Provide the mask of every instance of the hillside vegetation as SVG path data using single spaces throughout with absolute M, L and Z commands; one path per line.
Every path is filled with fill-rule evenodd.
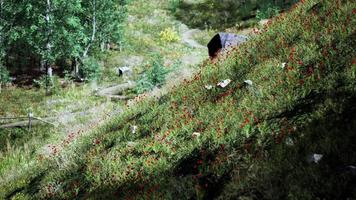
M 261 19 L 267 19 L 277 14 L 282 10 L 286 10 L 299 0 L 267 0 L 263 1 L 249 0 L 240 1 L 232 0 L 205 0 L 201 1 L 197 0 L 193 1 L 183 0 L 171 0 L 171 10 L 174 11 L 174 15 L 183 22 L 192 27 L 197 27 L 202 29 L 207 28 L 219 29 L 235 27 L 238 28 L 244 28 L 255 24 Z
M 350 0 L 327 1 L 303 0 L 294 6 L 289 12 L 281 14 L 274 18 L 261 30 L 255 30 L 256 34 L 246 43 L 221 55 L 216 62 L 206 62 L 200 65 L 200 71 L 190 80 L 186 80 L 163 97 L 138 99 L 138 104 L 126 108 L 124 113 L 87 133 L 78 132 L 81 137 L 69 136 L 61 143 L 49 147 L 50 155 L 39 154 L 36 159 L 3 173 L 0 182 L 0 199 L 348 199 L 356 198 L 356 183 L 352 168 L 356 161 L 355 131 L 356 127 L 356 103 L 355 17 L 355 3 Z M 308 157 L 313 154 L 323 154 L 322 160 L 308 162 Z M 231 78 L 231 83 L 224 88 L 217 86 L 219 82 Z
M 100 92 L 115 85 L 124 84 L 128 81 L 137 82 L 137 87 L 122 92 L 128 99 L 133 98 L 140 92 L 155 87 L 165 80 L 167 84 L 175 83 L 186 77 L 191 76 L 192 72 L 197 70 L 196 64 L 208 56 L 205 48 L 193 48 L 186 44 L 184 34 L 190 31 L 187 27 L 169 15 L 167 8 L 168 2 L 164 0 L 153 0 L 149 2 L 136 0 L 125 5 L 123 14 L 128 15 L 122 23 L 121 29 L 124 39 L 119 47 L 101 52 L 100 48 L 92 54 L 99 62 L 100 73 L 96 80 L 79 83 L 68 74 L 64 75 L 54 70 L 52 87 L 46 89 L 44 78 L 36 78 L 39 84 L 23 86 L 17 81 L 33 82 L 31 77 L 25 78 L 12 73 L 11 77 L 15 77 L 19 80 L 4 84 L 0 94 L 0 177 L 6 176 L 9 170 L 22 169 L 22 165 L 26 165 L 40 154 L 48 154 L 50 144 L 58 144 L 67 137 L 79 131 L 84 132 L 91 129 L 90 125 L 103 123 L 105 119 L 115 116 L 123 110 L 126 100 L 119 100 L 96 95 Z M 55 125 L 41 123 L 34 125 L 30 131 L 25 127 L 2 128 L 4 124 L 11 124 L 23 121 L 23 126 L 27 126 L 28 122 L 27 114 L 31 111 L 35 117 L 40 117 Z M 117 71 L 118 67 L 126 66 L 132 68 L 132 74 L 125 76 L 118 76 Z M 204 40 L 211 39 L 207 31 L 195 31 L 193 35 Z M 24 70 L 27 75 L 34 75 L 31 70 Z M 179 40 L 171 41 L 172 36 Z M 6 66 L 9 70 L 14 69 L 10 66 Z M 165 86 L 158 91 L 164 91 Z M 55 68 L 61 68 L 64 66 L 60 65 Z M 23 8 L 21 3 L 18 8 Z M 50 88 L 50 94 L 46 90 Z M 17 119 L 22 116 L 26 118 Z M 164 35 L 160 33 L 169 33 Z

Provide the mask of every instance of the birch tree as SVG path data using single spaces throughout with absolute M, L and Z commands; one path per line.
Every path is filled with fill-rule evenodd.
M 0 12 L 1 17 L 0 30 L 0 51 L 3 51 L 7 61 L 10 66 L 15 66 L 21 62 L 25 65 L 29 63 L 26 59 L 33 60 L 43 73 L 48 74 L 50 68 L 54 66 L 57 61 L 66 62 L 71 59 L 75 65 L 74 71 L 77 76 L 80 70 L 80 65 L 83 65 L 85 60 L 94 60 L 88 58 L 93 57 L 103 44 L 112 42 L 119 43 L 119 39 L 115 40 L 120 32 L 123 15 L 119 13 L 124 9 L 125 0 L 90 0 L 86 1 L 80 0 L 41 0 L 43 1 L 33 0 L 20 1 L 14 0 L 0 0 Z

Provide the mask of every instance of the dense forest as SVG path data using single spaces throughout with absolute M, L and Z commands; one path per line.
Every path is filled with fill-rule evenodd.
M 356 3 L 351 0 L 265 0 L 69 0 L 0 0 L 0 199 L 13 200 L 48 199 L 120 199 L 277 200 L 349 200 L 356 199 L 356 31 Z M 227 45 L 223 35 L 233 38 L 245 38 L 242 42 Z M 216 52 L 211 55 L 209 47 L 214 38 L 219 38 Z
M 96 51 L 103 51 L 109 48 L 116 48 L 121 45 L 122 29 L 122 23 L 125 18 L 125 10 L 126 0 L 99 0 L 85 1 L 77 0 L 73 1 L 55 0 L 48 0 L 46 1 L 1 1 L 0 6 L 0 39 L 1 65 L 6 67 L 11 73 L 19 74 L 23 73 L 32 75 L 48 73 L 49 68 L 58 68 L 59 65 L 62 73 L 65 70 L 73 72 L 76 76 L 89 79 L 96 75 L 95 58 L 92 58 Z M 1 69 L 2 82 L 6 82 L 6 71 Z

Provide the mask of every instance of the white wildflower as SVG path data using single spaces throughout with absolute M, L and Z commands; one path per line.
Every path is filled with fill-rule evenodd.
M 285 62 L 281 64 L 281 68 L 284 69 L 286 67 L 287 63 Z
M 214 87 L 211 85 L 205 85 L 205 88 L 208 90 L 210 90 Z
M 131 133 L 134 134 L 135 134 L 138 128 L 138 126 L 131 126 Z

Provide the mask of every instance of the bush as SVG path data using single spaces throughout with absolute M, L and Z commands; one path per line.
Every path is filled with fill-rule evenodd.
M 10 78 L 8 70 L 0 64 L 0 84 L 6 83 L 10 81 Z
M 163 63 L 163 58 L 159 55 L 154 55 L 150 62 L 149 66 L 148 64 L 149 69 L 145 72 L 143 74 L 137 83 L 137 87 L 136 89 L 137 93 L 142 93 L 150 90 L 156 86 L 160 86 L 164 84 L 166 76 L 166 74 L 171 70 L 166 69 L 166 68 Z
M 277 6 L 273 6 L 270 4 L 269 3 L 266 7 L 262 8 L 260 9 L 262 10 L 257 10 L 256 17 L 259 20 L 268 19 L 273 17 L 274 16 L 278 15 L 280 11 L 280 8 Z
M 1 93 L 1 88 L 2 84 L 9 82 L 10 80 L 9 71 L 8 73 L 7 69 L 0 64 L 0 91 Z
M 182 0 L 170 0 L 169 3 L 169 10 L 174 13 L 174 11 L 175 13 L 177 9 L 182 2 Z
M 192 28 L 206 29 L 209 28 L 220 30 L 222 30 L 236 26 L 239 23 L 255 17 L 256 10 L 259 9 L 263 18 L 267 17 L 267 18 L 271 17 L 271 14 L 276 12 L 276 8 L 281 9 L 288 9 L 292 5 L 298 1 L 296 0 L 267 0 L 263 1 L 249 0 L 242 1 L 230 0 L 206 0 L 201 2 L 192 4 L 183 0 L 179 5 L 178 8 L 174 13 L 174 14 L 178 19 Z M 273 9 L 269 9 L 270 6 Z
M 179 41 L 180 38 L 179 37 L 177 33 L 171 28 L 166 28 L 166 29 L 160 32 L 160 37 L 161 41 L 166 42 L 174 42 Z
M 47 75 L 42 75 L 38 80 L 36 79 L 33 80 L 34 84 L 38 87 L 42 89 L 45 89 L 46 91 L 52 93 L 50 94 L 55 94 L 59 92 L 61 83 L 60 85 L 59 77 L 58 76 L 54 76 L 50 77 L 46 74 Z
M 83 64 L 80 68 L 79 71 L 80 76 L 84 78 L 86 80 L 94 80 L 98 78 L 101 74 L 102 70 L 100 65 L 96 59 L 92 57 L 88 58 L 83 60 Z

